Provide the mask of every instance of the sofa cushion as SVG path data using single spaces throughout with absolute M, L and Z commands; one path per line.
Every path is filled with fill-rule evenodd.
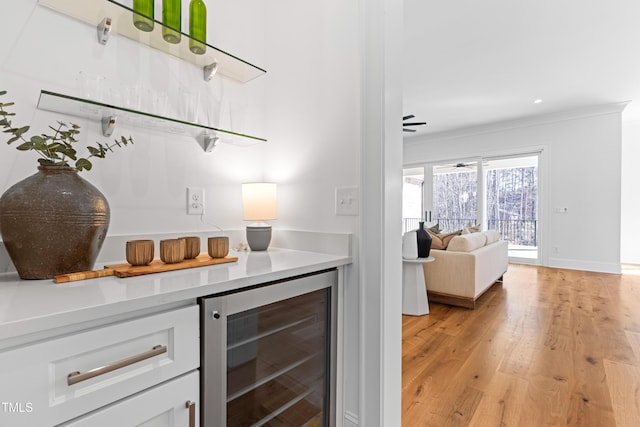
M 451 240 L 447 248 L 447 251 L 458 252 L 470 252 L 486 245 L 487 239 L 486 235 L 483 233 L 471 233 L 457 236 L 452 239 Z
M 462 234 L 467 234 L 480 232 L 481 228 L 481 225 L 479 224 L 474 225 L 470 223 L 463 227 L 461 235 Z
M 486 243 L 487 245 L 495 242 L 501 239 L 501 233 L 496 230 L 487 230 L 483 232 L 482 233 L 486 235 L 487 241 Z
M 431 232 L 429 232 L 432 238 L 431 249 L 446 250 L 451 240 L 455 237 L 461 235 L 461 230 L 456 231 L 448 233 L 442 233 L 438 234 Z

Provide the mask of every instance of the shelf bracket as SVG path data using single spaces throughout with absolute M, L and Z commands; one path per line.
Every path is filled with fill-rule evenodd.
M 107 137 L 111 136 L 115 128 L 117 117 L 112 115 L 113 116 L 104 116 L 101 121 L 102 123 L 102 130 L 103 136 Z
M 220 139 L 217 135 L 209 133 L 204 133 L 203 136 L 203 140 L 202 147 L 204 151 L 208 153 L 213 151 L 213 150 L 219 141 Z
M 206 81 L 210 81 L 216 73 L 218 69 L 218 62 L 214 62 L 210 64 L 203 67 L 204 80 Z
M 106 17 L 98 24 L 97 29 L 98 40 L 101 45 L 106 45 L 108 40 L 109 40 L 110 34 L 112 27 L 112 21 L 110 17 Z

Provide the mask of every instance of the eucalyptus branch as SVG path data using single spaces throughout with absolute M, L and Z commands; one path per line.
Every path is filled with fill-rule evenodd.
M 4 109 L 14 105 L 14 102 L 0 103 L 0 126 L 4 128 L 3 132 L 14 135 L 7 141 L 9 145 L 17 141 L 23 141 L 16 148 L 21 151 L 36 151 L 41 158 L 37 160 L 40 165 L 47 166 L 57 165 L 62 166 L 69 166 L 69 160 L 75 161 L 75 166 L 79 171 L 92 169 L 92 163 L 88 159 L 92 157 L 105 158 L 108 152 L 113 152 L 113 147 L 121 147 L 133 143 L 132 137 L 127 138 L 123 136 L 119 139 L 115 139 L 113 144 L 103 145 L 97 141 L 95 146 L 90 145 L 86 147 L 89 152 L 89 156 L 78 158 L 73 144 L 78 142 L 76 137 L 80 132 L 80 126 L 72 123 L 68 125 L 58 120 L 58 127 L 48 126 L 54 133 L 50 135 L 45 134 L 35 135 L 30 138 L 23 136 L 30 130 L 29 125 L 18 128 L 14 127 L 8 117 L 16 115 Z M 7 91 L 0 91 L 0 96 L 6 95 Z

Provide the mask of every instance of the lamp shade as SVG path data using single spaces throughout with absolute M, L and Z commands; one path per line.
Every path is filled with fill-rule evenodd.
M 257 183 L 242 183 L 243 212 L 243 219 L 250 221 L 262 221 L 277 218 L 277 187 L 275 183 L 255 182 Z

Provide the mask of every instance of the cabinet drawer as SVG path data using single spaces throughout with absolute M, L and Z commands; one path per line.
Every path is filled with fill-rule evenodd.
M 0 353 L 0 402 L 10 402 L 0 409 L 0 425 L 24 426 L 47 426 L 66 421 L 199 367 L 199 338 L 198 305 L 184 308 L 145 317 L 50 340 Z
M 63 424 L 57 427 L 144 427 L 187 427 L 199 425 L 199 379 L 198 370 L 181 377 L 137 394 L 124 400 Z

